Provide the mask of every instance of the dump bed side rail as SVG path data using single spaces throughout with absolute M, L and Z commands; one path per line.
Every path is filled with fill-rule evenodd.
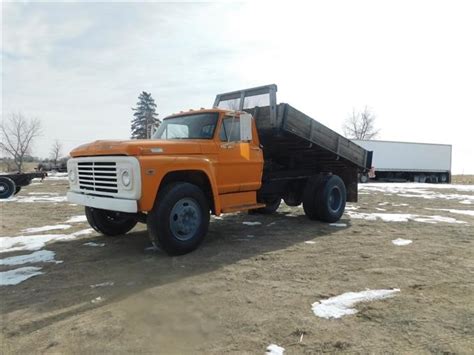
M 224 108 L 242 111 L 244 110 L 253 114 L 255 118 L 258 131 L 260 136 L 266 135 L 270 137 L 287 133 L 298 137 L 309 142 L 334 155 L 337 159 L 342 158 L 361 169 L 370 169 L 372 162 L 372 152 L 366 150 L 336 132 L 332 130 L 288 104 L 277 104 L 276 96 L 277 88 L 275 84 L 225 93 L 217 95 L 214 102 L 214 107 Z M 263 105 L 258 101 L 253 98 L 262 95 L 267 95 L 267 103 Z

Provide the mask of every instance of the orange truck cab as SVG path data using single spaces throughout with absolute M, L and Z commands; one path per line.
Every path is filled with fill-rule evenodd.
M 217 95 L 214 108 L 183 112 L 165 118 L 150 140 L 98 141 L 80 146 L 73 150 L 68 164 L 69 190 L 67 195 L 70 202 L 85 206 L 85 214 L 90 225 L 99 232 L 111 236 L 127 233 L 139 222 L 146 223 L 151 240 L 171 255 L 184 254 L 197 248 L 206 235 L 211 214 L 218 215 L 224 213 L 249 210 L 259 213 L 271 213 L 276 211 L 282 199 L 291 207 L 302 203 L 308 218 L 332 222 L 338 220 L 344 211 L 346 200 L 357 201 L 357 173 L 370 167 L 371 154 L 315 121 L 286 104 L 276 105 L 276 84 Z M 328 148 L 312 130 L 324 127 L 330 138 L 336 137 L 337 146 Z M 261 102 L 261 97 L 267 97 L 268 106 L 256 106 L 251 100 Z

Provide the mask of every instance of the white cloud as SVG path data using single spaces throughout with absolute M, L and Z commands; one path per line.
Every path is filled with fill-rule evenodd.
M 258 2 L 236 3 L 78 3 L 4 4 L 4 52 L 3 57 L 4 113 L 18 110 L 43 119 L 44 135 L 36 144 L 38 155 L 47 156 L 52 139 L 61 139 L 68 150 L 81 143 L 100 138 L 128 138 L 131 109 L 142 90 L 151 91 L 157 102 L 160 117 L 184 109 L 211 105 L 214 95 L 219 92 L 276 82 L 279 86 L 279 97 L 338 131 L 351 108 L 368 105 L 376 112 L 383 139 L 446 143 L 453 143 L 453 167 L 455 172 L 474 173 L 473 148 L 471 141 L 474 113 L 472 105 L 474 74 L 474 49 L 469 45 L 474 27 L 469 15 L 474 7 L 470 2 L 402 1 L 390 4 L 373 1 L 336 1 L 297 3 Z

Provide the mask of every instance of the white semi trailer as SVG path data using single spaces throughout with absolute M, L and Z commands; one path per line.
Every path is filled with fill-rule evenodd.
M 451 168 L 452 146 L 445 144 L 436 144 L 390 141 L 366 140 L 354 140 L 352 141 L 367 150 L 373 151 L 372 169 L 370 177 L 383 181 L 411 181 L 416 182 L 449 183 L 451 180 Z M 368 180 L 369 175 L 361 175 L 359 179 L 363 182 Z

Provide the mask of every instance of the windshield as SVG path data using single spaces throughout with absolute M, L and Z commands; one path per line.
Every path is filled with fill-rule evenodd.
M 213 137 L 218 118 L 218 112 L 213 113 L 209 113 L 193 114 L 168 118 L 164 119 L 153 136 L 154 139 L 212 139 Z

